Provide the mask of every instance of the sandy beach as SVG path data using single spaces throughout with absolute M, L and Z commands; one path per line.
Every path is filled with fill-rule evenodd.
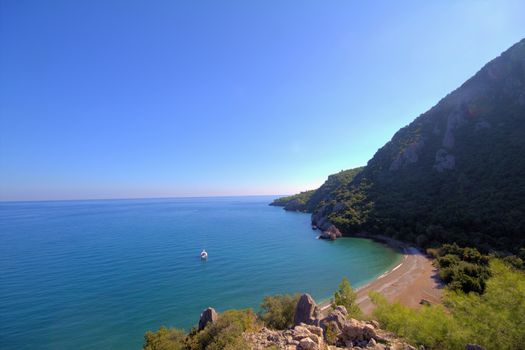
M 374 239 L 388 245 L 403 252 L 403 260 L 396 266 L 366 285 L 356 290 L 357 294 L 357 302 L 365 314 L 370 314 L 374 307 L 368 296 L 369 291 L 376 291 L 384 295 L 389 302 L 398 301 L 407 306 L 416 308 L 421 306 L 420 302 L 423 298 L 433 304 L 440 303 L 443 291 L 442 286 L 437 277 L 437 270 L 433 265 L 430 259 L 416 248 L 407 245 L 403 243 L 387 237 L 381 236 L 376 236 L 372 237 L 363 235 L 359 237 Z M 329 303 L 327 302 L 321 305 L 323 311 L 329 307 Z

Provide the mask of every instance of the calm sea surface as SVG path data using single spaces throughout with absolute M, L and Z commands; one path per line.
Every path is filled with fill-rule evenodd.
M 368 240 L 348 238 L 330 242 L 315 239 L 317 232 L 310 229 L 310 215 L 286 212 L 280 208 L 268 206 L 273 197 L 225 197 L 221 198 L 32 202 L 0 203 L 0 349 L 141 349 L 144 331 L 156 329 L 161 325 L 189 328 L 196 324 L 201 310 L 211 305 L 220 311 L 231 308 L 257 308 L 264 295 L 281 293 L 308 292 L 319 300 L 329 298 L 343 276 L 347 276 L 355 287 L 362 285 L 396 264 L 401 256 L 388 248 Z M 209 253 L 208 261 L 200 261 L 199 254 L 204 247 Z

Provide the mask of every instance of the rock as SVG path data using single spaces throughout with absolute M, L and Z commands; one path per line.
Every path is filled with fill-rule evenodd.
M 379 322 L 375 320 L 372 320 L 367 323 L 371 324 L 375 328 L 377 329 L 380 328 Z
M 343 343 L 347 344 L 352 343 L 352 344 L 364 342 L 368 343 L 372 339 L 378 339 L 375 329 L 373 326 L 364 322 L 353 319 L 350 319 L 345 322 L 343 326 L 342 331 L 339 337 Z
M 203 311 L 200 316 L 198 327 L 198 331 L 202 330 L 210 323 L 212 324 L 216 322 L 218 318 L 218 314 L 217 313 L 213 308 L 209 307 Z
M 312 325 L 303 325 L 303 327 L 309 331 L 311 333 L 317 336 L 322 338 L 323 336 L 323 329 L 320 327 Z
M 467 344 L 465 348 L 467 350 L 486 350 L 485 348 L 479 345 L 475 344 Z
M 443 172 L 445 170 L 451 170 L 455 168 L 455 156 L 451 154 L 448 153 L 446 149 L 441 148 L 436 152 L 434 168 L 435 169 L 439 172 Z
M 332 224 L 330 224 L 326 230 L 324 230 L 320 236 L 321 239 L 325 239 L 334 240 L 342 236 L 341 232 Z
M 372 325 L 368 324 L 367 323 L 364 327 L 364 338 L 367 340 L 376 339 L 377 337 L 377 335 L 375 329 Z
M 319 238 L 326 239 L 335 239 L 342 236 L 341 232 L 329 221 L 328 216 L 333 210 L 333 206 L 329 205 L 324 205 L 317 209 L 312 215 L 311 223 L 317 227 L 322 233 Z
M 446 149 L 450 149 L 454 148 L 455 144 L 455 138 L 454 133 L 465 121 L 465 112 L 461 106 L 461 104 L 457 104 L 459 105 L 448 115 L 447 120 L 446 128 L 444 138 L 443 136 L 442 144 Z
M 335 311 L 338 311 L 345 316 L 349 315 L 348 314 L 346 307 L 342 305 L 338 305 L 335 309 Z
M 431 305 L 430 301 L 429 301 L 425 299 L 421 299 L 419 303 L 421 305 L 429 306 Z
M 301 350 L 318 350 L 319 348 L 316 342 L 315 342 L 311 339 L 307 337 L 308 338 L 303 338 L 299 343 L 298 347 L 297 348 Z
M 266 350 L 270 348 L 282 350 L 341 350 L 345 349 L 392 350 L 417 350 L 394 335 L 394 334 L 374 327 L 371 321 L 366 322 L 350 319 L 344 322 L 343 332 L 336 334 L 336 343 L 330 343 L 323 338 L 323 329 L 317 326 L 302 323 L 291 329 L 283 330 L 272 330 L 264 327 L 256 332 L 244 332 L 243 336 L 252 350 Z M 338 315 L 342 315 L 346 310 L 343 308 L 336 308 L 332 312 Z
M 391 171 L 396 171 L 402 168 L 408 164 L 415 163 L 419 160 L 419 155 L 425 144 L 424 138 L 417 141 L 407 146 L 391 163 L 389 169 Z
M 318 318 L 320 311 L 317 305 L 313 299 L 309 294 L 303 294 L 300 298 L 298 302 L 295 310 L 294 319 L 294 324 L 298 325 L 302 323 L 309 325 L 318 325 Z
M 328 329 L 333 333 L 340 334 L 346 319 L 347 312 L 345 306 L 339 306 L 330 312 L 326 317 L 322 319 L 319 323 L 324 332 L 325 336 Z

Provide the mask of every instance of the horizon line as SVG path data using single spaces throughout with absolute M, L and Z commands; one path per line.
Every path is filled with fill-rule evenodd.
M 210 198 L 223 198 L 246 197 L 260 197 L 289 196 L 294 194 L 250 194 L 248 195 L 199 195 L 177 196 L 170 196 L 148 197 L 128 197 L 106 198 L 84 198 L 62 199 L 30 199 L 24 200 L 16 199 L 11 200 L 9 199 L 5 200 L 0 198 L 0 203 L 7 203 L 42 202 L 55 202 L 78 201 L 106 201 L 129 200 L 137 200 L 160 199 L 187 199 Z

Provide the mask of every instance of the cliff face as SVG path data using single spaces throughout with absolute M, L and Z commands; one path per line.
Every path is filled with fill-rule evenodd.
M 317 190 L 309 195 L 302 209 L 313 213 L 312 220 L 314 224 L 330 222 L 347 235 L 363 231 L 386 234 L 425 245 L 434 242 L 456 241 L 460 244 L 477 245 L 482 248 L 513 249 L 525 245 L 525 40 L 524 39 L 490 62 L 460 87 L 445 97 L 434 107 L 397 132 L 390 141 L 378 151 L 365 167 L 333 175 Z

